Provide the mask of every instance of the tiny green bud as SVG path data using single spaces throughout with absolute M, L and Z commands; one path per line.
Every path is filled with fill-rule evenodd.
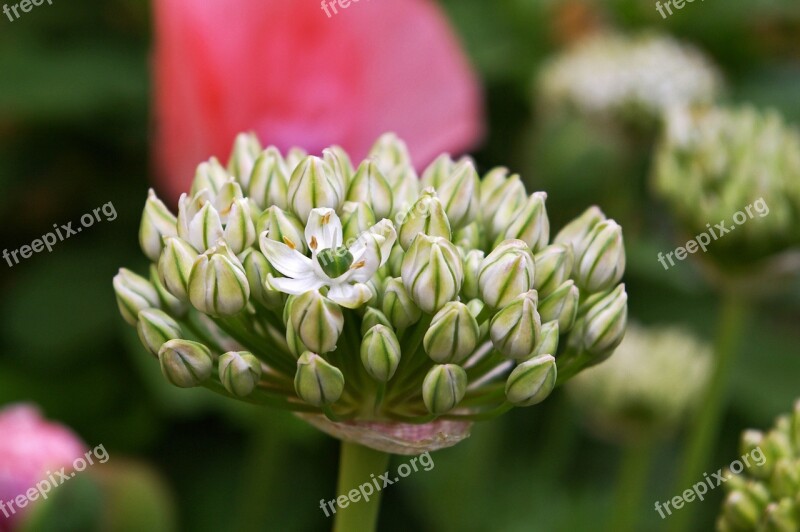
M 197 251 L 186 241 L 178 237 L 167 237 L 164 242 L 165 246 L 158 263 L 158 269 L 159 277 L 168 291 L 181 301 L 188 301 L 188 288 L 189 278 L 194 263 L 198 256 Z
M 219 162 L 215 157 L 211 157 L 207 162 L 203 162 L 198 165 L 190 192 L 192 196 L 205 189 L 210 193 L 215 194 L 222 188 L 223 184 L 231 180 L 232 176 L 227 171 Z
M 152 261 L 157 261 L 163 248 L 163 238 L 177 235 L 177 219 L 156 195 L 152 188 L 148 192 L 148 196 L 142 216 L 139 231 L 139 240 L 141 248 L 145 255 Z
M 724 502 L 722 512 L 726 520 L 738 530 L 756 530 L 762 509 L 757 502 L 742 491 L 736 490 L 729 493 Z
M 393 195 L 391 185 L 378 168 L 376 161 L 372 160 L 365 160 L 359 167 L 352 179 L 347 194 L 347 200 L 355 202 L 362 202 L 370 205 L 377 219 L 387 218 L 391 215 L 393 207 Z
M 294 383 L 297 395 L 306 402 L 317 407 L 336 402 L 342 395 L 345 383 L 342 372 L 319 355 L 309 352 L 304 352 L 297 361 L 297 370 Z
M 563 244 L 554 244 L 545 248 L 535 255 L 535 265 L 536 277 L 534 285 L 541 297 L 545 297 L 549 295 L 567 280 L 572 273 L 574 261 L 574 255 L 571 246 Z
M 288 172 L 279 152 L 272 147 L 262 152 L 255 161 L 249 184 L 246 188 L 249 196 L 257 205 L 262 210 L 274 205 L 285 211 L 288 207 L 287 193 L 288 179 L 287 174 Z
M 404 284 L 414 302 L 424 311 L 428 313 L 438 312 L 447 302 L 454 299 L 460 291 L 463 279 L 463 267 L 461 258 L 455 246 L 447 239 L 440 237 L 433 237 L 420 233 L 413 241 L 402 262 L 401 275 Z
M 218 368 L 220 380 L 228 392 L 238 397 L 244 397 L 250 395 L 260 380 L 262 372 L 262 367 L 261 363 L 255 356 L 248 352 L 239 352 L 233 351 L 223 354 L 219 359 Z
M 458 163 L 446 180 L 438 184 L 436 188 L 441 202 L 444 207 L 447 217 L 453 229 L 463 228 L 473 222 L 477 216 L 480 208 L 480 184 L 478 175 L 471 160 L 465 159 Z
M 483 260 L 478 277 L 478 283 L 482 297 L 485 303 L 494 308 L 504 307 L 519 295 L 528 291 L 534 286 L 534 279 L 535 265 L 534 258 L 527 244 L 519 240 L 510 240 L 502 243 Z
M 174 339 L 168 341 L 161 346 L 158 355 L 162 372 L 167 379 L 174 385 L 183 388 L 187 388 L 199 386 L 211 376 L 213 368 L 213 358 L 208 348 L 201 343 L 180 339 Z
M 399 363 L 401 355 L 401 350 L 399 342 L 392 328 L 379 324 L 368 330 L 363 339 L 360 350 L 361 360 L 367 372 L 371 377 L 380 382 L 388 382 L 394 375 Z
M 294 298 L 290 313 L 290 317 L 293 327 L 303 344 L 316 353 L 326 353 L 334 350 L 344 327 L 344 317 L 340 306 L 324 296 L 317 290 L 312 290 Z
M 351 242 L 355 240 L 370 228 L 376 224 L 376 217 L 369 204 L 362 202 L 348 202 L 343 203 L 341 220 L 342 222 L 344 242 Z
M 479 327 L 475 318 L 464 303 L 458 302 L 448 302 L 434 316 L 430 326 L 423 339 L 424 349 L 431 359 L 438 363 L 459 363 L 466 359 L 476 348 L 479 338 Z
M 368 330 L 377 325 L 384 325 L 389 328 L 393 327 L 391 323 L 384 313 L 377 309 L 372 307 L 367 307 L 367 308 L 362 318 L 361 327 L 361 332 L 362 336 L 365 335 Z
M 578 286 L 590 293 L 606 291 L 618 283 L 624 274 L 625 264 L 625 252 L 621 228 L 614 220 L 607 220 L 596 224 L 589 234 L 579 246 L 583 254 L 576 255 L 575 272 L 575 279 Z
M 444 414 L 455 408 L 465 395 L 468 381 L 466 371 L 460 366 L 453 364 L 445 364 L 441 365 L 434 365 L 428 372 L 423 382 L 422 388 L 423 402 L 431 413 L 439 415 Z
M 122 317 L 130 324 L 135 326 L 137 322 L 139 311 L 149 308 L 156 308 L 160 307 L 160 303 L 157 291 L 151 283 L 146 279 L 125 268 L 121 268 L 113 280 L 113 284 L 116 295 L 117 304 Z
M 157 356 L 162 345 L 170 340 L 181 338 L 182 332 L 180 327 L 177 322 L 164 312 L 158 309 L 151 308 L 140 311 L 138 315 L 137 330 L 140 339 L 143 345 L 152 353 Z
M 344 184 L 327 162 L 315 156 L 308 156 L 300 162 L 291 175 L 288 186 L 288 198 L 290 207 L 303 223 L 307 220 L 313 208 L 327 207 L 338 211 L 344 199 Z
M 295 215 L 276 206 L 271 206 L 265 210 L 258 220 L 257 227 L 257 231 L 260 239 L 268 238 L 275 241 L 283 243 L 295 249 L 304 254 L 307 252 L 307 243 L 305 240 L 305 230 L 302 223 Z M 263 244 L 261 247 L 263 252 Z
M 518 239 L 524 241 L 535 252 L 539 251 L 546 247 L 549 241 L 550 227 L 549 220 L 545 206 L 545 201 L 547 196 L 546 192 L 536 192 L 529 197 L 527 201 L 516 213 L 513 219 L 503 233 L 497 239 L 501 241 L 507 239 Z
M 577 316 L 580 293 L 573 280 L 567 280 L 552 293 L 540 301 L 538 309 L 542 322 L 557 321 L 561 332 L 564 333 L 570 331 L 574 324 Z
M 627 321 L 627 296 L 624 285 L 622 284 L 595 303 L 586 313 L 582 319 L 581 336 L 583 348 L 592 353 L 597 354 L 606 353 L 618 346 L 625 333 Z
M 557 321 L 549 321 L 541 325 L 541 333 L 538 342 L 531 355 L 531 358 L 541 355 L 548 354 L 556 354 L 558 349 L 560 334 L 559 325 Z
M 212 316 L 228 316 L 236 314 L 244 309 L 249 299 L 250 289 L 244 269 L 238 258 L 231 252 L 223 240 L 216 245 L 198 257 L 195 261 L 190 274 L 188 285 L 189 301 L 199 311 Z
M 414 302 L 408 293 L 401 278 L 391 278 L 387 281 L 383 298 L 382 310 L 385 315 L 397 330 L 404 330 L 418 321 L 421 317 L 421 310 Z
M 540 403 L 549 396 L 556 384 L 557 372 L 555 358 L 549 354 L 543 354 L 522 363 L 513 370 L 507 379 L 505 392 L 508 401 L 517 406 L 524 407 L 530 406 Z
M 541 319 L 537 310 L 538 296 L 535 290 L 531 290 L 519 296 L 506 306 L 501 309 L 491 320 L 489 329 L 490 337 L 495 348 L 504 355 L 512 359 L 523 360 L 530 356 L 540 339 L 541 333 Z
M 769 530 L 785 532 L 791 532 L 800 529 L 800 522 L 795 507 L 795 503 L 792 499 L 787 497 L 777 502 L 770 503 L 764 510 L 763 525 L 765 530 Z
M 555 244 L 571 245 L 576 259 L 584 254 L 581 244 L 597 224 L 607 219 L 598 207 L 592 206 L 585 211 L 577 218 L 573 220 L 561 229 L 554 239 Z
M 400 217 L 399 224 L 398 240 L 403 249 L 408 250 L 416 236 L 420 234 L 442 237 L 449 240 L 451 236 L 451 226 L 442 203 L 432 189 L 425 189 L 411 208 Z
M 468 252 L 464 258 L 464 279 L 462 287 L 462 294 L 466 300 L 476 299 L 480 297 L 480 290 L 478 280 L 481 266 L 485 257 L 484 252 L 478 249 L 473 249 Z
M 232 152 L 228 164 L 228 172 L 235 177 L 242 185 L 246 189 L 249 185 L 254 164 L 261 151 L 261 147 L 257 137 L 254 133 L 239 133 L 235 139 Z

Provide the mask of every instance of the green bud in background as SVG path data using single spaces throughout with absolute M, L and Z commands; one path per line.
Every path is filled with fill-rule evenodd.
M 245 188 L 248 192 L 248 195 L 262 211 L 274 205 L 283 210 L 288 209 L 288 171 L 278 150 L 269 148 L 259 154 L 255 161 L 249 183 Z
M 533 255 L 527 245 L 521 240 L 509 240 L 496 247 L 482 262 L 478 278 L 478 283 L 483 301 L 494 308 L 504 307 L 517 297 L 531 289 L 534 285 L 535 264 Z
M 137 330 L 140 339 L 143 345 L 152 353 L 157 356 L 160 350 L 161 346 L 169 340 L 178 339 L 182 337 L 182 332 L 180 327 L 177 322 L 164 312 L 158 309 L 151 308 L 140 311 L 138 315 Z
M 228 172 L 237 179 L 243 188 L 247 189 L 250 182 L 255 162 L 261 151 L 261 146 L 255 134 L 251 133 L 240 133 L 236 137 L 228 164 Z
M 153 189 L 149 189 L 148 196 L 142 216 L 139 231 L 139 242 L 142 250 L 147 257 L 153 262 L 157 261 L 163 248 L 163 238 L 177 235 L 177 219 L 156 195 Z
M 453 243 L 463 249 L 472 251 L 482 248 L 484 240 L 483 227 L 479 222 L 473 222 L 468 225 L 455 232 L 453 236 Z
M 527 201 L 516 213 L 513 219 L 503 233 L 498 237 L 498 241 L 509 239 L 518 239 L 523 241 L 535 252 L 539 251 L 546 247 L 549 241 L 550 227 L 549 220 L 545 206 L 547 194 L 543 192 L 536 192 L 529 197 Z
M 332 146 L 323 150 L 323 159 L 333 170 L 338 180 L 342 182 L 344 186 L 345 191 L 353 179 L 354 170 L 351 160 L 345 150 L 338 146 Z
M 407 148 L 406 144 L 393 133 L 386 133 L 381 135 L 371 149 L 366 159 L 372 159 L 376 160 L 381 171 L 393 182 L 395 176 L 390 175 L 390 170 L 395 169 L 403 169 L 413 167 L 412 160 Z
M 764 529 L 784 532 L 797 531 L 800 527 L 800 522 L 795 505 L 788 497 L 777 502 L 770 503 L 764 510 Z
M 170 293 L 161 281 L 157 266 L 151 263 L 150 270 L 150 275 L 149 279 L 152 285 L 155 289 L 158 295 L 160 303 L 159 308 L 167 309 L 171 314 L 181 318 L 188 312 L 189 306 L 187 303 L 178 299 Z
M 285 163 L 288 171 L 289 176 L 300 164 L 308 155 L 306 151 L 301 148 L 297 147 L 291 147 L 284 158 Z
M 213 358 L 207 347 L 200 343 L 181 339 L 173 339 L 163 344 L 159 351 L 158 356 L 163 374 L 173 385 L 183 388 L 196 387 L 208 380 L 212 373 L 213 367 Z
M 597 223 L 589 234 L 579 246 L 582 253 L 576 257 L 575 268 L 575 279 L 578 286 L 590 293 L 605 291 L 616 285 L 621 279 L 624 273 L 626 260 L 621 228 L 614 220 L 608 220 Z
M 261 378 L 262 370 L 261 362 L 253 355 L 248 352 L 241 352 L 231 351 L 220 356 L 218 364 L 218 369 L 220 380 L 227 391 L 238 397 L 244 397 L 250 395 L 255 388 Z
M 624 285 L 622 284 L 592 305 L 581 319 L 581 326 L 576 328 L 579 335 L 570 335 L 570 339 L 578 338 L 583 349 L 594 354 L 604 354 L 610 352 L 621 342 L 625 332 L 627 323 L 627 296 Z
M 122 267 L 112 281 L 116 295 L 117 304 L 122 317 L 131 325 L 136 326 L 139 312 L 145 309 L 152 308 L 159 308 L 160 303 L 157 291 L 151 283 L 146 279 Z
M 569 278 L 573 270 L 574 256 L 571 246 L 563 244 L 553 244 L 542 250 L 534 256 L 536 276 L 534 287 L 543 298 L 550 294 Z
M 461 367 L 454 364 L 434 365 L 428 372 L 423 382 L 422 389 L 423 401 L 429 412 L 439 415 L 444 414 L 455 408 L 465 395 L 468 381 L 466 371 Z
M 400 277 L 387 280 L 384 294 L 382 308 L 384 314 L 398 331 L 402 331 L 417 322 L 421 317 L 421 310 L 410 297 L 401 278 Z
M 295 298 L 291 306 L 290 317 L 293 328 L 304 345 L 317 353 L 326 353 L 334 350 L 344 326 L 344 318 L 341 308 L 335 303 L 324 296 L 317 290 L 311 290 Z
M 343 204 L 341 221 L 343 228 L 343 236 L 344 242 L 350 242 L 355 240 L 376 223 L 376 217 L 372 209 L 367 203 L 361 202 L 354 202 L 348 201 Z
M 158 263 L 158 269 L 159 277 L 166 288 L 173 296 L 182 301 L 188 301 L 188 283 L 192 268 L 198 256 L 197 251 L 186 241 L 178 237 L 167 237 L 164 242 L 165 246 Z
M 246 250 L 241 256 L 241 260 L 250 289 L 251 298 L 269 309 L 281 310 L 283 307 L 283 294 L 266 285 L 267 275 L 278 275 L 278 273 L 271 265 L 260 251 L 251 248 Z
M 557 321 L 561 332 L 564 333 L 571 331 L 577 317 L 580 293 L 572 280 L 567 280 L 559 288 L 540 302 L 538 307 L 538 311 L 543 322 Z
M 757 524 L 760 516 L 763 509 L 757 500 L 744 491 L 733 491 L 727 496 L 723 505 L 723 512 L 724 520 L 736 530 L 757 530 Z
M 322 207 L 326 207 L 338 210 L 344 200 L 344 184 L 329 165 L 320 158 L 313 156 L 308 156 L 300 162 L 291 175 L 288 186 L 288 198 L 290 207 L 302 223 L 307 220 L 312 209 Z
M 384 313 L 377 309 L 372 307 L 367 307 L 361 322 L 361 331 L 362 336 L 365 335 L 367 331 L 377 325 L 383 325 L 390 328 L 393 326 Z
M 336 402 L 342 395 L 345 383 L 342 372 L 319 355 L 309 352 L 304 352 L 297 361 L 297 370 L 294 383 L 297 395 L 306 402 L 314 406 L 320 406 Z
M 535 405 L 547 398 L 555 387 L 557 376 L 557 371 L 554 357 L 549 354 L 543 354 L 522 363 L 513 370 L 507 379 L 505 391 L 508 401 L 517 406 L 524 407 Z
M 460 302 L 449 302 L 435 314 L 428 330 L 423 339 L 423 345 L 426 352 L 433 361 L 441 364 L 446 363 L 459 363 L 466 359 L 476 348 L 479 338 L 479 327 L 475 318 L 470 312 L 466 305 Z
M 388 382 L 393 376 L 398 366 L 401 355 L 401 347 L 392 328 L 379 324 L 370 328 L 364 336 L 362 341 L 360 350 L 361 360 L 367 372 L 371 377 L 380 382 Z
M 191 271 L 188 284 L 189 300 L 194 307 L 201 312 L 214 316 L 228 316 L 236 314 L 244 309 L 249 299 L 250 289 L 244 269 L 238 258 L 233 254 L 224 241 L 220 241 L 217 245 L 201 255 L 196 259 Z
M 477 249 L 473 249 L 468 252 L 464 258 L 464 279 L 462 287 L 462 294 L 466 300 L 476 299 L 480 297 L 480 290 L 478 280 L 481 266 L 485 257 L 484 251 Z
M 230 181 L 232 177 L 227 171 L 219 162 L 217 158 L 212 157 L 206 162 L 200 163 L 197 168 L 190 192 L 190 196 L 194 196 L 201 191 L 205 189 L 212 194 L 216 194 L 226 182 Z
M 518 174 L 507 178 L 507 168 L 497 168 L 487 174 L 481 188 L 481 213 L 485 218 L 484 223 L 490 242 L 495 240 L 513 221 L 519 208 L 524 204 L 527 194 Z
M 443 307 L 445 303 L 454 299 L 460 291 L 463 279 L 463 268 L 461 258 L 456 248 L 450 241 L 440 237 L 433 237 L 420 233 L 413 241 L 402 262 L 401 275 L 404 284 L 414 302 L 424 311 L 428 313 L 434 313 Z
M 443 206 L 452 229 L 457 230 L 470 224 L 477 217 L 480 206 L 480 184 L 478 175 L 472 162 L 467 158 L 458 163 L 444 182 L 439 183 L 436 187 L 438 195 Z
M 606 220 L 606 217 L 598 207 L 593 206 L 586 210 L 583 214 L 566 225 L 562 229 L 556 236 L 553 242 L 557 244 L 571 245 L 576 260 L 583 256 L 584 249 L 581 245 L 592 230 L 598 223 Z
M 541 355 L 548 354 L 557 353 L 557 351 L 560 339 L 560 329 L 557 321 L 549 321 L 541 325 L 540 336 L 538 341 L 531 355 L 531 358 Z
M 400 224 L 398 234 L 398 241 L 405 251 L 409 249 L 415 237 L 419 234 L 441 237 L 449 240 L 451 236 L 451 226 L 442 203 L 433 189 L 425 189 L 410 209 L 402 214 L 399 219 Z
M 355 202 L 362 202 L 370 205 L 377 219 L 387 218 L 391 215 L 393 207 L 393 195 L 391 187 L 385 176 L 379 170 L 377 164 L 374 160 L 366 160 L 360 165 L 349 186 L 346 199 Z
M 535 290 L 530 290 L 514 299 L 511 303 L 504 307 L 492 318 L 489 329 L 490 337 L 495 348 L 504 355 L 512 359 L 521 360 L 528 359 L 539 341 L 541 334 L 541 319 L 537 310 L 538 296 Z
M 270 206 L 260 217 L 257 226 L 257 231 L 260 239 L 266 238 L 283 243 L 297 250 L 302 253 L 306 253 L 308 248 L 305 240 L 304 227 L 294 214 L 283 210 L 276 206 Z
M 431 187 L 437 189 L 447 180 L 452 173 L 456 164 L 452 159 L 449 154 L 441 154 L 424 170 L 421 178 L 421 182 L 424 187 Z

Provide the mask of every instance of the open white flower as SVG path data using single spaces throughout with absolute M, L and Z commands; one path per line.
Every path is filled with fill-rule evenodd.
M 335 211 L 329 208 L 316 208 L 311 210 L 305 230 L 305 239 L 311 254 L 310 258 L 298 251 L 296 243 L 285 237 L 283 243 L 270 239 L 266 231 L 260 236 L 260 247 L 265 256 L 275 269 L 286 277 L 280 278 L 269 276 L 267 282 L 272 288 L 288 294 L 298 295 L 329 286 L 328 298 L 347 308 L 357 308 L 371 299 L 372 293 L 366 283 L 388 259 L 396 238 L 395 228 L 389 220 L 384 219 L 360 235 L 350 247 L 343 246 L 342 225 Z

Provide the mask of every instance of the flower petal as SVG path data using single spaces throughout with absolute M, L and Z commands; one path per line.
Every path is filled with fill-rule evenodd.
M 260 242 L 260 247 L 262 252 L 275 269 L 287 277 L 298 278 L 307 277 L 313 273 L 312 263 L 311 259 L 305 256 L 298 251 L 280 242 L 269 239 L 266 232 L 261 235 Z
M 312 290 L 317 290 L 326 284 L 323 281 L 312 275 L 305 276 L 300 278 L 279 278 L 268 274 L 266 281 L 267 286 L 284 293 L 294 295 L 299 295 Z
M 372 292 L 366 284 L 360 283 L 352 285 L 345 283 L 338 283 L 333 285 L 327 295 L 327 297 L 341 306 L 352 309 L 357 308 L 368 302 L 372 297 Z
M 343 244 L 342 225 L 339 218 L 334 210 L 329 208 L 314 208 L 309 215 L 305 230 L 305 238 L 307 243 L 314 254 L 324 249 L 335 249 Z
M 366 232 L 358 240 L 349 250 L 353 256 L 353 263 L 350 269 L 336 280 L 342 281 L 355 282 L 365 282 L 372 278 L 372 277 L 381 265 L 381 245 L 384 241 L 383 237 Z

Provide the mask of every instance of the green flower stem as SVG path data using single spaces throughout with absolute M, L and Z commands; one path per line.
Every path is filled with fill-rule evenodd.
M 648 472 L 654 447 L 654 442 L 648 433 L 630 444 L 625 449 L 620 473 L 617 483 L 617 490 L 610 527 L 607 529 L 617 532 L 630 532 L 641 529 L 637 526 L 648 477 Z
M 337 496 L 347 496 L 350 491 L 358 488 L 361 484 L 371 481 L 371 474 L 379 475 L 385 472 L 389 463 L 390 454 L 378 451 L 353 443 L 343 441 L 341 445 L 338 486 L 337 487 Z M 350 501 L 346 508 L 338 507 L 335 516 L 333 532 L 370 532 L 376 530 L 381 498 L 381 491 L 375 491 L 369 501 L 361 500 L 354 502 Z
M 702 478 L 704 466 L 710 465 L 708 461 L 721 421 L 729 377 L 730 370 L 746 320 L 746 302 L 733 293 L 728 291 L 723 297 L 718 332 L 715 344 L 715 366 L 700 407 L 691 425 L 680 474 L 673 493 L 680 493 Z M 687 530 L 690 526 L 696 505 L 688 505 L 670 519 L 670 530 L 677 532 Z

